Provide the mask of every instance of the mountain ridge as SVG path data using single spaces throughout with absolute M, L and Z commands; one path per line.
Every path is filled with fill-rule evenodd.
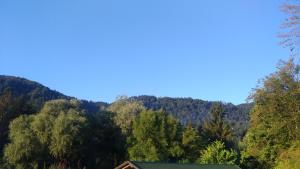
M 246 103 L 235 105 L 231 103 L 214 101 L 207 101 L 199 99 L 195 99 L 188 97 L 175 97 L 177 98 L 169 97 L 160 97 L 145 95 L 141 95 L 137 96 L 133 96 L 128 98 L 129 99 L 140 102 L 148 109 L 158 110 L 162 109 L 176 118 L 184 125 L 191 123 L 197 125 L 201 125 L 205 120 L 209 119 L 209 113 L 210 109 L 214 103 L 222 103 L 224 110 L 225 118 L 232 126 L 237 131 L 238 135 L 243 135 L 243 133 L 246 129 L 248 124 L 249 118 L 249 114 L 252 104 Z M 6 90 L 7 91 L 11 91 L 14 97 L 23 97 L 30 103 L 35 105 L 37 111 L 42 107 L 43 103 L 50 100 L 59 99 L 77 99 L 74 97 L 68 96 L 55 90 L 53 90 L 37 82 L 21 77 L 2 75 L 0 75 L 0 95 L 4 94 Z M 78 99 L 82 102 L 83 107 L 90 112 L 94 112 L 105 109 L 112 103 L 103 102 L 99 101 L 99 102 L 83 100 Z

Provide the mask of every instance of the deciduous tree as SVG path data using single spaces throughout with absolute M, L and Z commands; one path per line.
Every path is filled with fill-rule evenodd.
M 295 64 L 294 60 L 290 59 L 289 61 L 280 63 L 276 72 L 268 76 L 262 81 L 262 85 L 255 89 L 251 97 L 254 103 L 254 107 L 251 114 L 251 122 L 249 130 L 244 139 L 244 143 L 246 146 L 246 152 L 247 154 L 256 158 L 268 168 L 274 167 L 276 160 L 280 154 L 280 152 L 290 148 L 293 142 L 300 139 L 300 90 L 300 78 L 299 65 Z
M 133 127 L 133 137 L 129 151 L 130 159 L 140 161 L 177 161 L 181 158 L 183 154 L 183 150 L 181 146 L 182 134 L 182 127 L 180 123 L 172 117 L 163 112 L 157 111 L 143 111 L 140 115 L 135 121 Z
M 231 149 L 226 149 L 225 145 L 223 142 L 219 141 L 216 141 L 210 145 L 204 150 L 202 152 L 200 157 L 197 161 L 197 163 L 204 164 L 237 164 L 238 162 L 238 154 L 235 150 Z

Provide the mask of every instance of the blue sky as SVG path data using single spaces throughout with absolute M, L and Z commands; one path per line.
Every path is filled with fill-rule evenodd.
M 82 99 L 111 102 L 119 95 L 139 95 L 144 94 L 162 96 L 199 98 L 205 100 L 220 100 L 237 104 L 244 102 L 252 88 L 256 86 L 257 80 L 274 71 L 278 59 L 287 59 L 289 55 L 288 51 L 279 46 L 277 35 L 280 31 L 279 27 L 284 18 L 279 8 L 282 0 L 229 0 L 225 1 L 199 0 L 84 0 L 0 0 L 0 74 L 19 76 L 34 80 L 63 93 Z

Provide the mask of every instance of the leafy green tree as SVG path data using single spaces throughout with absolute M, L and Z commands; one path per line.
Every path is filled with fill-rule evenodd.
M 66 161 L 70 161 L 72 162 L 77 161 L 81 159 L 80 155 L 83 152 L 85 135 L 84 130 L 87 126 L 87 119 L 77 111 L 71 109 L 66 113 L 62 113 L 57 116 L 53 123 L 52 133 L 51 138 L 51 142 L 49 146 L 50 154 L 62 164 L 66 162 Z
M 140 112 L 145 111 L 145 108 L 142 103 L 135 101 L 131 100 L 127 97 L 124 96 L 117 99 L 117 100 L 108 107 L 108 111 L 110 111 L 116 113 L 114 117 L 115 123 L 122 129 L 122 133 L 127 136 L 131 135 L 133 122 L 137 116 Z
M 38 164 L 38 158 L 42 152 L 42 147 L 39 141 L 35 135 L 34 136 L 33 131 L 30 126 L 32 121 L 34 120 L 33 116 L 28 116 L 22 115 L 11 122 L 10 127 L 10 132 L 9 137 L 12 142 L 5 147 L 4 155 L 8 162 L 13 165 L 18 169 L 36 168 Z
M 200 155 L 200 150 L 203 149 L 204 145 L 204 142 L 202 137 L 201 137 L 196 129 L 191 126 L 193 125 L 189 125 L 184 129 L 182 139 L 182 146 L 184 150 L 184 161 L 187 162 L 191 163 L 195 162 Z
M 282 152 L 278 158 L 276 162 L 276 166 L 275 169 L 296 169 L 300 168 L 300 142 L 298 141 L 294 143 L 293 143 L 291 147 L 288 149 Z
M 143 111 L 138 118 L 134 121 L 133 128 L 133 138 L 130 144 L 129 153 L 131 160 L 144 161 L 177 161 L 181 158 L 183 154 L 183 150 L 181 146 L 182 134 L 182 127 L 180 123 L 172 117 L 163 112 L 157 111 Z
M 71 108 L 73 105 L 72 101 L 58 100 L 59 101 L 48 102 L 44 107 L 42 112 L 36 115 L 25 116 L 21 116 L 15 119 L 10 125 L 10 136 L 11 143 L 8 144 L 5 149 L 5 157 L 9 163 L 19 168 L 35 168 L 42 165 L 48 165 L 50 159 L 57 162 L 62 166 L 71 166 L 70 162 L 78 161 L 81 157 L 76 156 L 81 154 L 81 150 L 84 133 L 80 131 L 86 126 L 86 120 L 83 113 Z
M 238 162 L 238 154 L 235 150 L 231 149 L 227 150 L 224 143 L 220 141 L 216 141 L 210 145 L 204 150 L 201 152 L 201 156 L 200 157 L 197 161 L 197 163 L 204 164 L 237 164 Z
M 214 104 L 211 109 L 210 112 L 210 119 L 209 119 L 204 123 L 203 128 L 204 135 L 207 139 L 207 143 L 211 143 L 217 140 L 221 140 L 221 141 L 226 143 L 227 147 L 228 145 L 232 145 L 232 141 L 234 140 L 234 135 L 232 130 L 229 125 L 224 119 L 224 111 L 221 104 Z
M 251 114 L 251 118 L 250 127 L 244 139 L 244 143 L 246 146 L 245 152 L 248 156 L 252 156 L 258 159 L 266 168 L 270 168 L 274 167 L 276 159 L 277 159 L 281 152 L 286 150 L 291 146 L 293 142 L 300 139 L 300 96 L 299 65 L 294 63 L 293 59 L 288 60 L 290 61 L 280 63 L 276 72 L 266 77 L 261 86 L 254 90 L 252 97 L 254 103 L 254 107 Z
M 123 154 L 120 129 L 114 125 L 113 120 L 110 113 L 104 112 L 87 113 L 80 108 L 80 102 L 76 100 L 54 100 L 46 103 L 39 114 L 27 116 L 23 115 L 13 120 L 10 126 L 10 132 L 9 136 L 10 142 L 5 149 L 4 155 L 9 164 L 19 169 L 28 169 L 50 167 L 54 168 L 57 167 L 61 169 L 69 168 L 76 169 L 80 169 L 87 167 L 91 169 L 96 168 L 110 168 L 114 167 L 115 163 L 119 163 Z
M 30 104 L 26 103 L 24 97 L 15 97 L 13 96 L 11 91 L 9 90 L 5 90 L 0 96 L 0 156 L 2 156 L 2 151 L 4 146 L 7 142 L 8 134 L 8 130 L 10 121 L 20 115 L 21 113 L 26 114 L 30 114 L 34 112 L 34 110 Z

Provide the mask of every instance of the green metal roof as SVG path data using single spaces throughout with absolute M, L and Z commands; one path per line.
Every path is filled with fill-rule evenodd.
M 240 169 L 238 166 L 234 165 L 226 165 L 208 164 L 204 164 L 200 165 L 194 164 L 184 164 L 166 163 L 160 163 L 142 162 L 131 162 L 140 169 Z

